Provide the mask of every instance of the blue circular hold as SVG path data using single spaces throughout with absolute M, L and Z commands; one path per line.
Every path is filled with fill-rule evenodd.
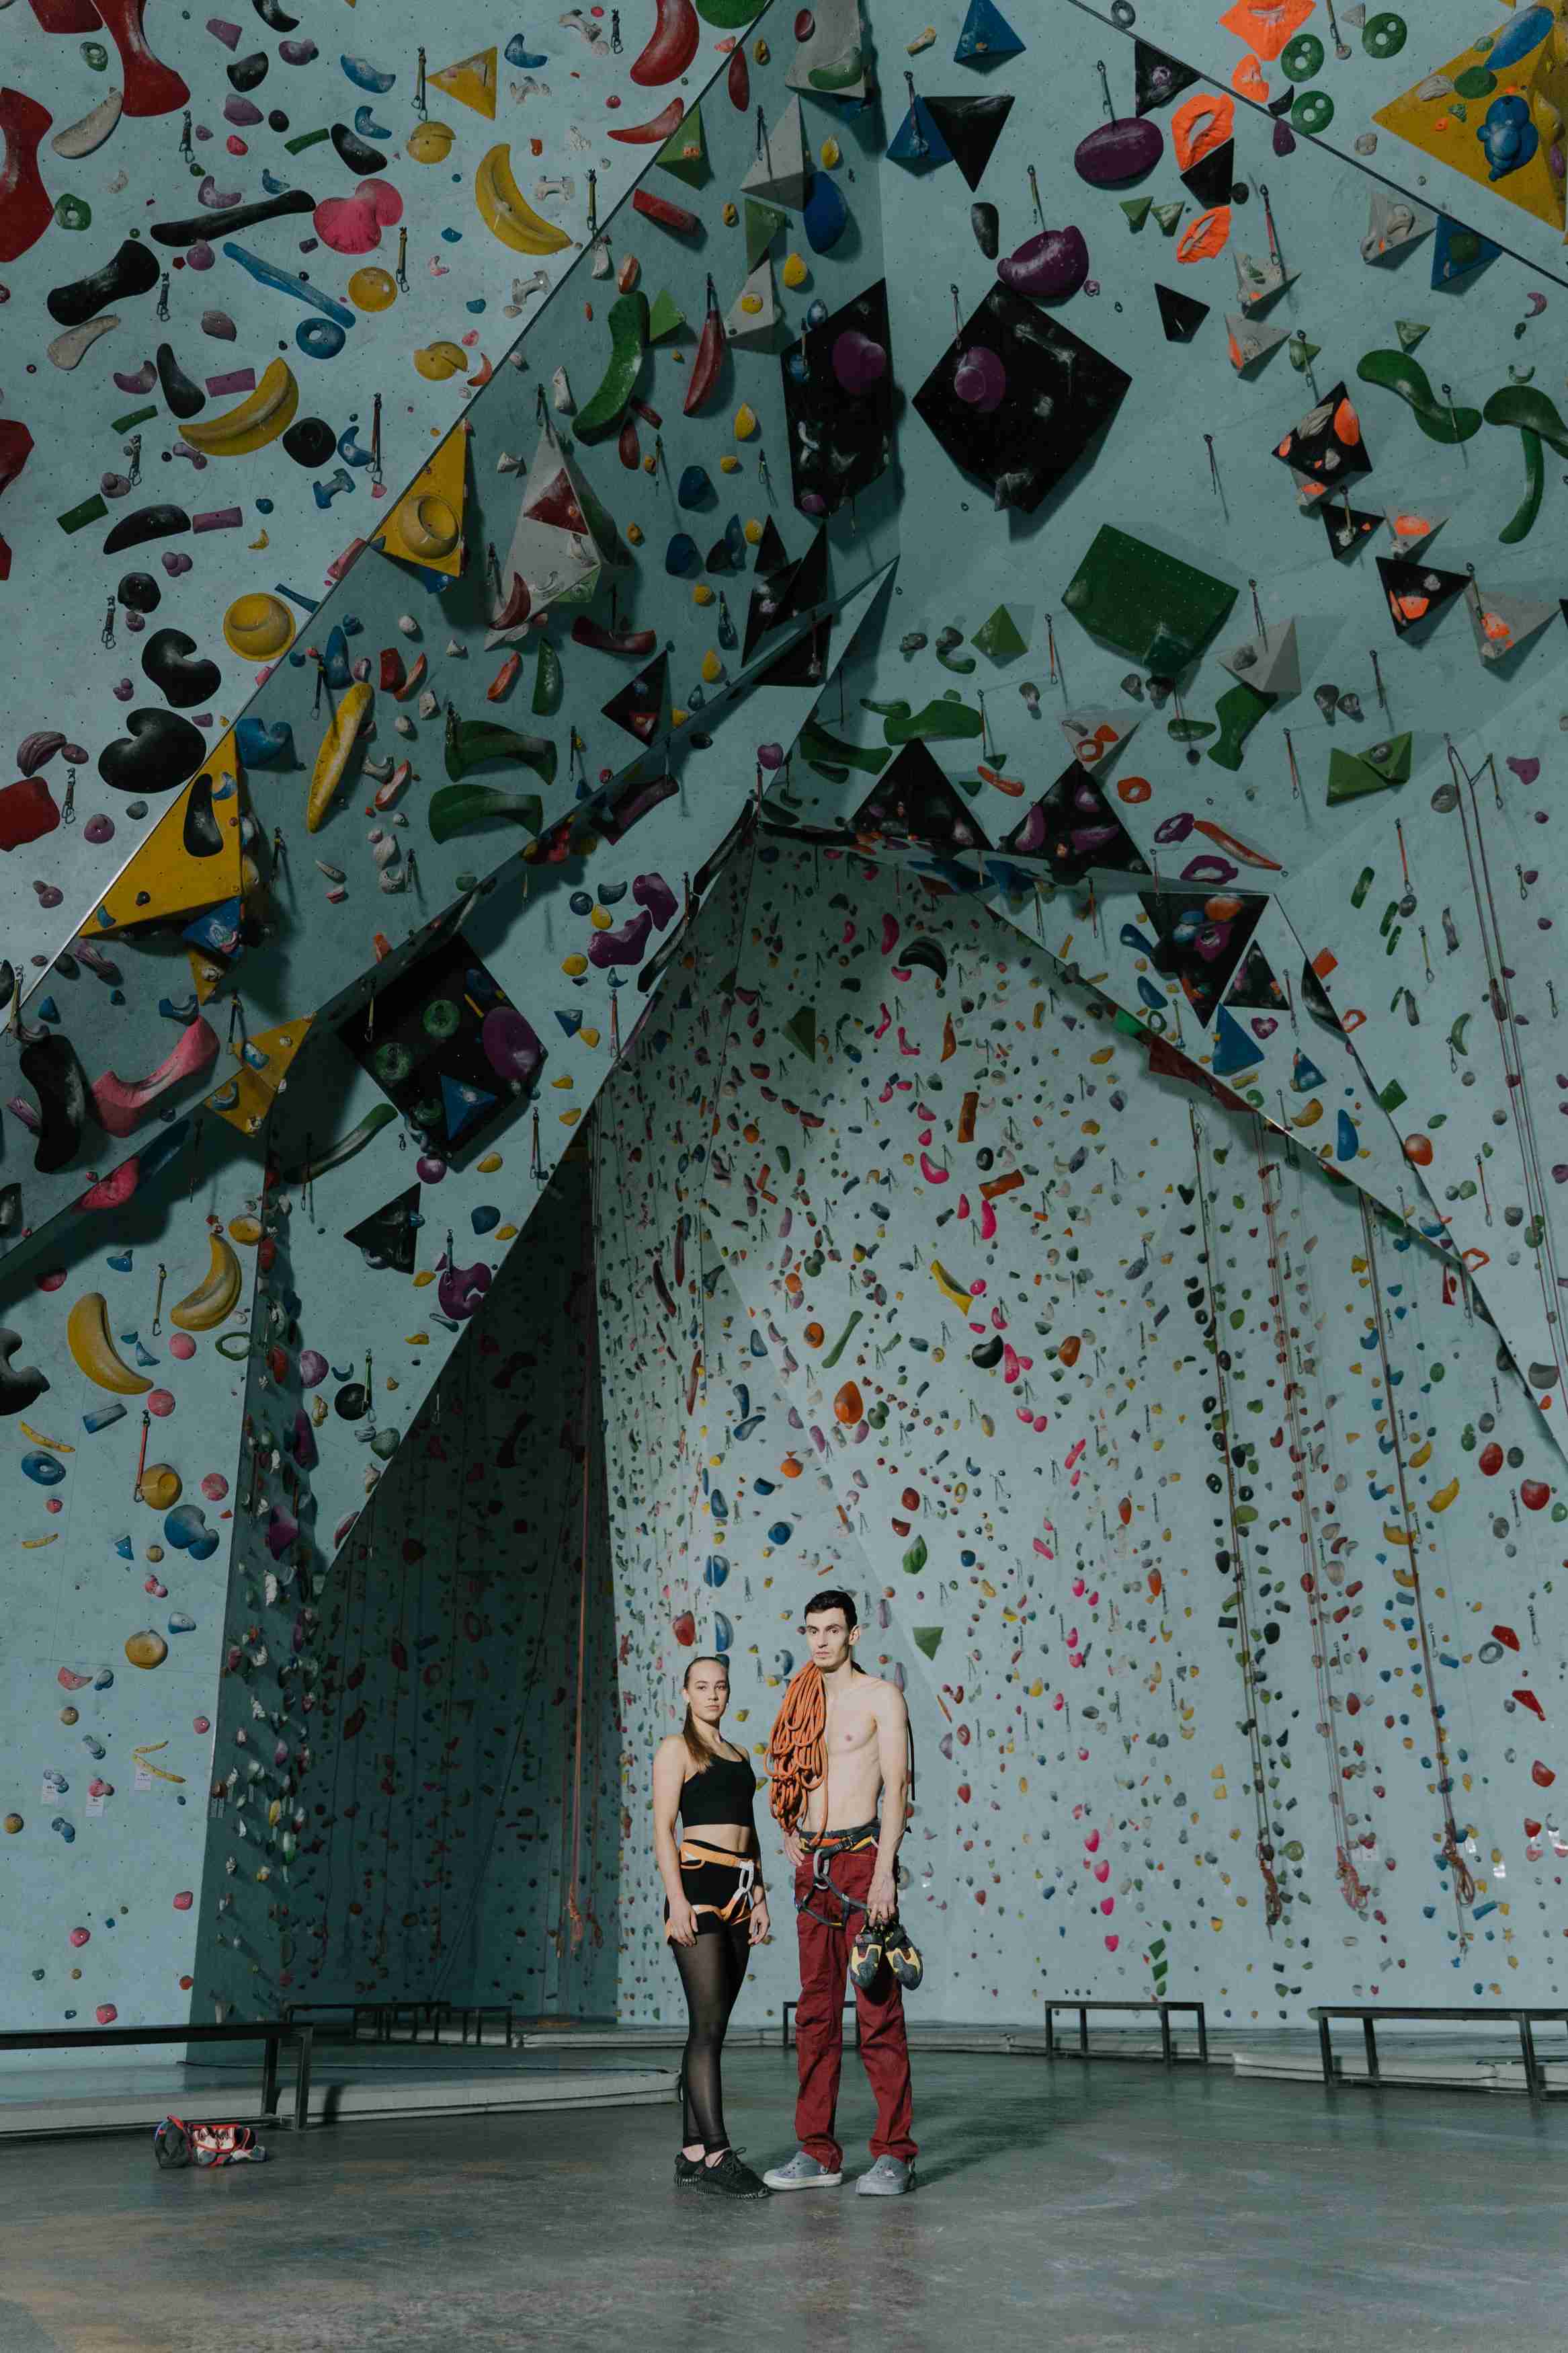
M 345 330 L 334 321 L 324 317 L 301 322 L 296 329 L 295 339 L 298 346 L 307 356 L 319 360 L 330 360 L 341 353 L 346 340 Z
M 258 497 L 255 502 L 258 512 L 263 515 L 269 514 L 274 511 L 274 501 L 268 497 Z
M 585 917 L 591 913 L 594 903 L 593 896 L 585 891 L 579 890 L 572 893 L 569 902 L 571 913 L 579 917 Z
M 476 1235 L 482 1235 L 492 1230 L 500 1223 L 500 1214 L 499 1208 L 491 1205 L 479 1205 L 471 1211 L 471 1225 Z
M 450 244 L 454 244 L 461 240 L 461 232 L 450 227 L 447 227 L 441 233 L 443 240 Z
M 976 1563 L 976 1556 L 972 1550 L 963 1550 L 960 1556 L 961 1565 L 966 1567 L 973 1567 Z
M 35 1450 L 23 1457 L 20 1466 L 24 1475 L 40 1486 L 52 1487 L 61 1482 L 66 1477 L 66 1468 L 53 1454 Z
M 730 1563 L 727 1557 L 719 1552 L 709 1555 L 704 1569 L 704 1580 L 711 1588 L 721 1588 L 726 1581 L 730 1573 Z
M 486 299 L 481 297 L 469 300 L 466 304 L 466 308 L 470 314 L 478 315 L 483 313 L 488 306 Z
M 789 1540 L 793 1532 L 791 1524 L 782 1521 L 773 1523 L 767 1533 L 770 1543 L 782 1546 Z

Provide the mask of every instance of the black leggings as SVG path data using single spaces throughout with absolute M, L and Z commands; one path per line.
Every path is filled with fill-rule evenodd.
M 708 2154 L 719 2151 L 729 2146 L 722 2117 L 721 2058 L 728 2021 L 746 1975 L 750 1948 L 748 1922 L 742 1920 L 698 1936 L 691 1946 L 672 1945 L 689 2007 L 689 2031 L 682 2064 L 683 2147 L 700 2141 Z

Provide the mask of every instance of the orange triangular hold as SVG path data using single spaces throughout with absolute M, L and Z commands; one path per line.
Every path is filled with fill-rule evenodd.
M 100 935 L 212 906 L 239 895 L 242 887 L 240 769 L 235 735 L 228 730 L 107 892 L 83 935 Z
M 498 80 L 498 49 L 494 46 L 427 75 L 427 83 L 491 121 L 495 120 Z
M 231 1047 L 238 1060 L 238 1069 L 206 1098 L 204 1105 L 245 1134 L 256 1134 L 267 1118 L 277 1092 L 308 1034 L 313 1016 L 304 1016 L 296 1020 L 247 1038 Z

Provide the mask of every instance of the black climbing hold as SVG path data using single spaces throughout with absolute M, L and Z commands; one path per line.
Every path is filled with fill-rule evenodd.
M 145 293 L 157 285 L 161 275 L 161 265 L 143 244 L 127 238 L 111 258 L 96 271 L 51 290 L 45 300 L 50 316 L 65 328 L 81 324 L 111 305 Z
M 198 386 L 180 367 L 171 344 L 165 342 L 157 346 L 155 359 L 160 384 L 166 405 L 176 418 L 183 420 L 195 417 L 206 406 L 206 396 Z
M 265 79 L 269 69 L 270 60 L 266 51 L 258 51 L 237 59 L 225 70 L 231 86 L 237 93 L 247 93 L 258 88 Z
M 273 31 L 287 34 L 296 29 L 300 20 L 287 13 L 279 4 L 279 0 L 251 0 L 258 17 Z
M 211 212 L 153 226 L 151 235 L 157 243 L 173 248 L 184 248 L 209 239 L 217 225 L 228 237 L 278 218 L 314 212 L 316 199 L 304 190 L 293 190 L 264 201 L 223 211 L 216 223 Z
M 115 554 L 142 543 L 190 532 L 190 517 L 184 509 L 170 502 L 160 502 L 135 511 L 121 518 L 105 536 L 102 552 L 107 554 Z
M 131 572 L 122 575 L 116 591 L 117 600 L 122 607 L 144 614 L 156 610 L 162 600 L 162 591 L 154 577 L 146 572 Z
M 348 1382 L 338 1391 L 334 1399 L 334 1410 L 338 1417 L 350 1422 L 363 1419 L 369 1409 L 370 1400 L 368 1389 L 362 1382 Z
M 97 767 L 101 779 L 114 790 L 129 794 L 162 794 L 176 788 L 189 777 L 203 759 L 206 745 L 200 731 L 185 719 L 167 711 L 146 708 L 132 712 L 127 722 L 130 734 L 112 740 L 100 753 Z
M 996 206 L 987 202 L 976 202 L 971 206 L 970 214 L 973 231 L 983 256 L 989 259 L 995 259 L 999 251 L 999 214 Z
M 37 1095 L 40 1122 L 35 1154 L 35 1167 L 41 1173 L 51 1174 L 66 1168 L 74 1158 L 91 1112 L 90 1088 L 72 1044 L 62 1032 L 52 1031 L 23 1048 L 18 1058 L 21 1074 Z
M 205 770 L 194 782 L 187 798 L 183 828 L 183 846 L 187 855 L 196 859 L 219 855 L 224 846 L 223 832 L 213 812 L 212 777 L 209 771 Z
M 336 438 L 331 427 L 318 417 L 307 417 L 297 419 L 282 435 L 282 446 L 287 455 L 302 469 L 314 470 L 326 464 L 336 449 Z
M 166 627 L 153 633 L 143 649 L 141 665 L 144 674 L 176 709 L 188 709 L 215 699 L 222 684 L 222 673 L 216 664 L 199 653 L 196 641 L 180 629 Z
M 340 122 L 331 125 L 331 141 L 340 159 L 350 171 L 361 176 L 374 175 L 385 170 L 388 160 L 386 154 L 362 139 L 349 127 Z
M 1208 314 L 1210 306 L 1193 296 L 1157 282 L 1154 288 L 1162 323 L 1166 340 L 1170 342 L 1189 342 Z

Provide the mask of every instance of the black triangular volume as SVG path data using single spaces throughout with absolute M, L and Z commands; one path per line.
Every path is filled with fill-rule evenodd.
M 602 713 L 646 745 L 651 744 L 668 724 L 668 655 L 662 652 L 603 706 Z
M 982 97 L 931 98 L 924 101 L 972 193 L 977 189 L 1015 101 L 1012 94 L 997 94 Z
M 1347 508 L 1343 502 L 1325 497 L 1318 504 L 1318 513 L 1324 526 L 1331 554 L 1340 561 L 1352 554 L 1384 523 L 1385 518 L 1382 513 Z
M 976 820 L 926 745 L 919 741 L 907 744 L 879 776 L 850 819 L 851 828 L 949 852 L 991 847 Z
M 1285 1015 L 1290 1010 L 1287 997 L 1260 948 L 1253 942 L 1239 965 L 1236 984 L 1226 998 L 1226 1006 L 1234 1010 L 1251 1010 Z
M 1268 900 L 1261 894 L 1226 893 L 1226 901 L 1236 908 L 1235 913 L 1216 918 L 1212 913 L 1213 896 L 1203 892 L 1140 892 L 1140 902 L 1158 944 L 1152 962 L 1163 977 L 1179 985 L 1200 1020 L 1207 1025 L 1247 950 Z
M 1469 575 L 1441 570 L 1411 559 L 1377 557 L 1377 567 L 1395 633 L 1404 636 L 1433 619 L 1469 586 Z
M 1155 292 L 1163 331 L 1167 342 L 1188 342 L 1209 313 L 1210 306 L 1186 293 L 1155 283 Z
M 365 1252 L 374 1268 L 407 1274 L 415 1271 L 421 1186 L 417 1181 L 345 1232 L 343 1240 Z
M 826 681 L 828 655 L 833 626 L 831 615 L 824 615 L 814 627 L 806 630 L 760 674 L 759 684 L 805 688 L 820 692 Z
M 1200 79 L 1197 70 L 1167 56 L 1141 40 L 1136 40 L 1134 60 L 1135 110 L 1139 117 L 1167 104 L 1176 96 Z
M 754 573 L 760 578 L 768 578 L 786 566 L 791 562 L 786 546 L 771 516 L 764 520 L 754 563 Z
M 821 526 L 805 554 L 770 575 L 765 584 L 752 592 L 742 650 L 742 661 L 749 661 L 761 637 L 790 621 L 805 617 L 826 600 L 829 549 L 826 525 Z
M 1184 185 L 1198 205 L 1205 209 L 1228 203 L 1235 178 L 1234 142 L 1227 140 L 1206 153 L 1180 175 Z
M 1075 760 L 998 845 L 1005 852 L 1047 860 L 1054 881 L 1078 883 L 1096 868 L 1148 876 L 1152 870 L 1092 777 Z

